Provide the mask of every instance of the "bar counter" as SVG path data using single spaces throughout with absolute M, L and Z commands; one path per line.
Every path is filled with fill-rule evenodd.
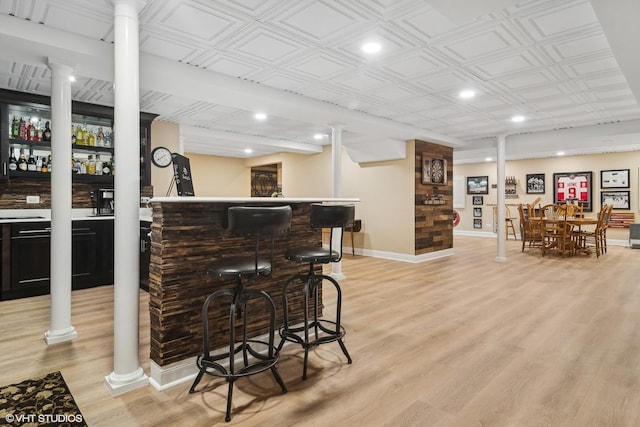
M 226 228 L 227 208 L 231 206 L 275 206 L 290 205 L 292 209 L 291 233 L 276 238 L 274 250 L 274 263 L 271 276 L 249 281 L 247 286 L 268 292 L 276 304 L 278 325 L 282 324 L 282 285 L 290 277 L 298 272 L 299 266 L 295 263 L 284 259 L 284 254 L 290 245 L 309 244 L 321 244 L 322 239 L 321 230 L 311 230 L 309 223 L 310 204 L 315 203 L 354 203 L 360 200 L 351 198 L 325 198 L 177 197 L 157 197 L 150 201 L 152 212 L 151 239 L 151 257 L 149 271 L 149 302 L 151 333 L 150 356 L 152 363 L 152 383 L 158 388 L 164 388 L 168 383 L 184 381 L 188 372 L 198 372 L 195 363 L 191 363 L 202 351 L 201 318 L 201 307 L 207 295 L 220 288 L 233 288 L 234 281 L 225 281 L 207 276 L 205 272 L 209 262 L 216 257 L 243 253 L 252 254 L 254 247 L 249 239 L 229 237 Z M 209 313 L 220 318 L 220 326 L 212 328 L 212 342 L 213 348 L 226 346 L 228 338 L 224 330 L 227 324 L 228 304 L 221 304 Z M 266 312 L 262 318 L 255 310 L 251 314 L 252 320 L 248 328 L 253 337 L 265 333 L 268 321 Z M 290 301 L 290 317 L 302 320 L 301 297 L 299 301 Z M 177 369 L 182 373 L 175 372 L 166 379 L 164 373 Z

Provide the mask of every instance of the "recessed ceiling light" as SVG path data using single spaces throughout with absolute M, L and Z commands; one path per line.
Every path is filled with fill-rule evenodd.
M 262 121 L 266 119 L 267 117 L 267 115 L 265 113 L 259 112 L 254 115 L 254 119 Z
M 515 123 L 519 123 L 525 121 L 525 117 L 521 115 L 516 115 L 511 118 L 511 121 Z
M 467 89 L 469 90 L 463 90 L 459 93 L 459 97 L 463 99 L 469 99 L 475 97 L 476 93 L 474 90 L 473 90 Z
M 325 134 L 317 133 L 315 134 L 314 134 L 313 138 L 316 140 L 321 140 L 327 136 Z
M 363 43 L 362 48 L 363 52 L 368 53 L 377 53 L 381 50 L 382 46 L 380 43 L 376 42 L 368 42 L 364 44 Z
M 250 154 L 254 151 L 253 150 L 249 148 L 245 148 L 247 149 L 244 149 L 244 153 L 249 154 Z
M 76 81 L 76 77 L 72 75 L 69 76 L 69 80 L 70 82 L 74 82 Z
M 564 156 L 565 154 L 565 152 L 564 151 L 561 151 L 557 152 L 557 155 L 560 156 Z
M 490 157 L 487 157 L 486 156 L 485 161 L 489 162 L 492 161 L 492 158 Z

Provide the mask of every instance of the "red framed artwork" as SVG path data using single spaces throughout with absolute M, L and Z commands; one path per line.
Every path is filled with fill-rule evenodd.
M 554 189 L 554 203 L 558 204 L 565 203 L 569 203 L 580 204 L 584 207 L 584 211 L 591 212 L 593 207 L 592 202 L 592 172 L 572 172 L 568 173 L 553 173 Z

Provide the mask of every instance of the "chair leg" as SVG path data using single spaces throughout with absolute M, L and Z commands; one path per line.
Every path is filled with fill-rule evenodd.
M 300 344 L 304 351 L 302 380 L 307 380 L 309 351 L 312 347 L 329 342 L 337 341 L 349 364 L 351 364 L 352 360 L 342 339 L 345 333 L 344 329 L 341 325 L 341 304 L 342 296 L 340 287 L 336 280 L 329 276 L 315 274 L 311 265 L 307 276 L 297 275 L 288 280 L 283 287 L 283 302 L 284 326 L 280 331 L 281 341 L 278 347 L 278 352 L 282 349 L 284 342 L 289 341 Z M 289 324 L 287 295 L 288 287 L 297 279 L 302 280 L 303 306 L 302 310 L 303 318 L 302 326 L 298 328 L 291 328 Z M 319 304 L 318 291 L 324 279 L 331 282 L 335 288 L 337 297 L 335 322 L 327 319 L 321 319 L 319 315 Z M 310 298 L 313 298 L 313 313 L 309 313 Z M 302 333 L 302 337 L 295 333 Z M 326 325 L 331 324 L 333 328 Z

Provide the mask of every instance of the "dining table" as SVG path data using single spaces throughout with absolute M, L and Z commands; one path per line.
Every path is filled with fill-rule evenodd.
M 550 217 L 534 217 L 529 218 L 533 226 L 541 230 L 544 224 L 561 224 L 565 222 L 573 227 L 572 234 L 575 236 L 579 236 L 582 231 L 582 226 L 597 225 L 598 223 L 598 218 L 594 217 L 573 217 L 569 216 L 565 217 L 564 216 Z M 585 240 L 581 238 L 579 242 L 574 242 L 579 244 L 576 248 L 575 252 L 580 252 L 589 255 L 592 253 L 590 248 L 585 245 Z

